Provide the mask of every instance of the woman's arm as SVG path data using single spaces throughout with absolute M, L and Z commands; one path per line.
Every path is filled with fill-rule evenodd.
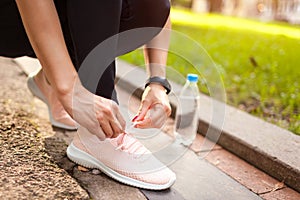
M 164 87 L 159 84 L 151 83 L 145 90 L 142 97 L 142 101 L 137 115 L 134 119 L 136 123 L 135 127 L 141 128 L 158 127 L 162 126 L 166 119 L 171 113 L 171 109 L 166 91 Z M 146 68 L 149 75 L 151 77 L 157 76 L 162 77 L 166 77 L 166 66 L 168 51 L 170 35 L 171 24 L 170 19 L 168 19 L 164 30 L 147 44 L 146 45 L 144 51 L 144 55 L 146 64 Z M 147 113 L 151 116 L 146 117 Z M 152 109 L 153 112 L 148 112 Z M 158 48 L 151 48 L 153 47 L 160 47 Z
M 167 60 L 169 44 L 170 37 L 171 23 L 170 18 L 168 18 L 168 19 L 163 30 L 154 38 L 148 43 L 146 45 L 144 51 L 145 61 L 147 69 L 147 71 L 150 77 L 152 76 L 156 76 L 165 77 L 166 75 L 165 69 Z M 152 47 L 160 47 L 158 48 L 150 48 Z
M 76 72 L 69 55 L 64 39 L 59 19 L 53 0 L 16 0 L 19 11 L 27 34 L 31 44 L 39 60 L 48 79 L 62 104 L 66 110 L 78 123 L 86 128 L 101 139 L 105 139 L 105 135 L 108 137 L 115 137 L 124 131 L 125 126 L 125 122 L 119 111 L 118 107 L 113 101 L 94 95 L 86 90 L 80 83 L 77 72 Z M 100 128 L 103 128 L 104 134 Z

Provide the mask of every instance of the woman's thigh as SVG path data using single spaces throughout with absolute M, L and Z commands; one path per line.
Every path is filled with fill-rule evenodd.
M 77 69 L 83 85 L 89 90 L 96 93 L 97 95 L 116 100 L 116 95 L 114 91 L 115 69 L 115 64 L 114 59 L 116 54 L 117 44 L 117 39 L 111 39 L 109 45 L 105 45 L 105 49 L 101 50 L 97 53 L 96 59 L 89 62 L 87 66 L 83 63 L 86 58 L 97 46 L 110 37 L 119 33 L 122 0 L 91 0 L 87 1 L 79 0 L 67 0 L 67 19 L 69 26 L 69 30 L 74 46 L 74 54 L 76 58 L 74 64 Z M 96 92 L 94 86 L 96 83 Z
M 105 40 L 118 33 L 119 31 L 122 0 L 91 0 L 87 1 L 79 0 L 67 0 L 67 15 L 69 27 L 74 46 L 77 59 L 77 67 L 79 67 L 88 54 L 98 45 Z M 116 49 L 112 47 L 111 51 Z
M 119 39 L 115 42 L 111 39 L 111 48 L 106 51 L 116 56 L 124 54 L 137 48 L 149 41 L 159 33 L 161 29 L 165 24 L 170 12 L 170 4 L 169 0 L 91 0 L 87 1 L 77 0 L 67 0 L 67 15 L 71 37 L 73 41 L 77 61 L 75 65 L 78 69 L 88 54 L 97 46 L 109 38 Z M 118 37 L 112 37 L 121 32 L 144 27 L 156 27 L 156 29 L 147 29 L 147 31 L 137 37 L 133 34 L 122 34 Z M 129 35 L 130 40 L 128 40 L 128 35 Z

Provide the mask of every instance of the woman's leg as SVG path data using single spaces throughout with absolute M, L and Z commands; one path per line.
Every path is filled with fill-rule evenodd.
M 70 31 L 74 46 L 76 59 L 75 65 L 78 70 L 86 57 L 95 47 L 105 40 L 118 33 L 119 31 L 122 0 L 91 0 L 87 1 L 77 0 L 67 0 L 67 15 Z M 97 95 L 110 99 L 117 100 L 114 91 L 115 67 L 115 63 L 112 58 L 115 54 L 117 41 L 113 41 L 109 47 L 106 50 L 105 54 L 110 54 L 111 56 L 102 55 L 99 58 L 99 62 L 108 64 L 103 66 L 99 65 L 98 71 L 103 75 L 99 79 L 98 85 L 96 91 Z M 85 85 L 85 81 L 83 80 L 83 85 Z M 92 90 L 88 86 L 87 89 Z
M 166 22 L 169 15 L 170 5 L 169 0 L 120 0 L 116 1 L 106 0 L 94 0 L 86 2 L 79 0 L 67 0 L 67 18 L 69 25 L 70 31 L 74 46 L 76 59 L 75 64 L 78 70 L 86 57 L 97 45 L 120 32 L 137 28 L 146 27 L 155 27 L 162 28 Z M 115 69 L 115 61 L 105 66 L 99 66 L 102 75 L 99 79 L 96 91 L 97 95 L 107 98 L 112 99 L 116 101 L 116 96 L 114 91 Z M 119 38 L 119 40 L 111 42 L 112 46 L 107 51 L 113 55 L 120 55 L 133 50 L 149 41 L 159 33 L 159 29 L 146 33 L 142 37 L 136 38 L 128 43 L 126 39 Z M 111 59 L 104 56 L 99 57 L 99 60 L 104 59 Z

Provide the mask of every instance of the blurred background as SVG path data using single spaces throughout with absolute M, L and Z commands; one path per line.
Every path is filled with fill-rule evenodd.
M 263 20 L 274 20 L 285 21 L 294 24 L 300 24 L 300 0 L 172 0 L 173 6 L 182 7 L 190 9 L 194 12 L 203 13 L 207 12 L 214 13 L 218 13 L 226 15 L 241 17 L 251 18 L 255 18 Z
M 172 29 L 188 36 L 201 45 L 206 50 L 213 60 L 223 80 L 227 96 L 227 103 L 267 121 L 273 123 L 294 133 L 300 135 L 300 48 L 300 0 L 172 0 L 172 8 L 171 13 Z M 180 56 L 169 53 L 168 65 L 184 76 L 188 73 L 197 72 L 189 62 Z M 120 57 L 128 62 L 140 66 L 144 66 L 143 53 L 140 49 Z M 209 92 L 204 81 L 200 81 L 199 86 L 202 93 L 209 95 Z M 180 42 L 176 43 L 176 38 L 174 42 L 177 47 L 186 51 L 194 51 Z M 176 82 L 182 83 L 175 74 L 169 71 L 168 78 Z M 199 63 L 200 68 L 203 63 Z

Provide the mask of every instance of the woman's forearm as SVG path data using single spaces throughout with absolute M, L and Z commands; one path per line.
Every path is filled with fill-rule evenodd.
M 171 113 L 171 109 L 167 95 L 165 89 L 162 85 L 155 83 L 151 83 L 145 90 L 142 97 L 140 107 L 136 116 L 132 120 L 135 124 L 135 128 L 152 128 L 150 127 L 160 128 L 164 124 L 168 117 Z M 171 26 L 170 19 L 168 19 L 164 29 L 153 39 L 145 45 L 144 52 L 147 71 L 150 77 L 158 76 L 161 77 L 166 77 L 166 66 L 168 51 L 170 34 L 170 30 Z
M 165 68 L 167 60 L 169 43 L 171 24 L 170 19 L 168 19 L 166 24 L 164 28 L 167 30 L 163 30 L 154 38 L 147 44 L 146 44 L 144 52 L 147 71 L 150 77 L 155 76 L 165 77 L 166 75 Z M 155 47 L 157 48 L 152 48 Z
M 71 91 L 77 76 L 77 74 L 71 60 L 67 50 L 57 12 L 53 0 L 16 0 L 19 11 L 21 15 L 24 26 L 31 44 L 37 56 L 50 83 L 57 93 L 63 95 Z

